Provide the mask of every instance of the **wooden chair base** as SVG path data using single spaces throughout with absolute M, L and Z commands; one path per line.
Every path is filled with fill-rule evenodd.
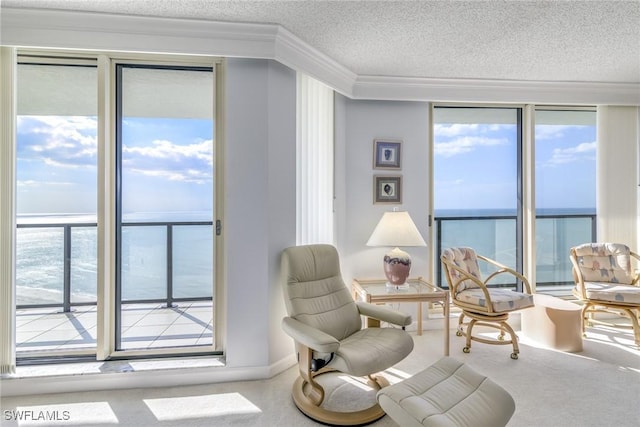
M 308 417 L 323 424 L 342 426 L 357 426 L 371 423 L 385 416 L 385 413 L 377 402 L 370 407 L 356 411 L 351 412 L 335 411 L 322 407 L 322 402 L 318 404 L 314 403 L 314 396 L 309 397 L 309 383 L 300 376 L 293 384 L 292 394 L 293 400 L 297 408 Z M 316 387 L 320 386 L 316 382 Z
M 586 326 L 591 326 L 591 324 L 598 324 L 608 326 L 614 328 L 632 329 L 634 333 L 634 337 L 635 345 L 640 347 L 640 323 L 638 319 L 638 313 L 640 313 L 640 309 L 623 305 L 610 304 L 588 301 L 586 301 L 582 309 L 582 330 L 583 336 L 586 336 Z M 615 313 L 629 318 L 631 322 L 631 325 L 623 324 L 595 319 L 593 315 L 596 313 Z
M 469 353 L 471 348 L 471 341 L 475 341 L 495 345 L 513 345 L 513 351 L 510 356 L 513 360 L 518 359 L 519 349 L 518 338 L 515 332 L 507 322 L 509 315 L 508 313 L 496 316 L 488 316 L 476 313 L 463 311 L 459 318 L 458 326 L 456 335 L 466 337 L 466 345 L 463 349 L 463 353 Z M 483 338 L 472 334 L 473 326 L 484 326 L 494 328 L 500 331 L 498 338 L 496 339 Z M 510 334 L 511 340 L 504 340 L 505 332 Z M 472 319 L 467 323 L 463 322 L 465 317 Z

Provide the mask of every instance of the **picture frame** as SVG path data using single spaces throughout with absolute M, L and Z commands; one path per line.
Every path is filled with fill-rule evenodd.
M 392 176 L 375 175 L 374 178 L 374 204 L 381 204 L 385 203 L 390 204 L 400 204 L 402 201 L 402 175 Z
M 402 149 L 402 140 L 386 139 L 374 139 L 374 154 L 373 165 L 374 169 L 401 169 Z

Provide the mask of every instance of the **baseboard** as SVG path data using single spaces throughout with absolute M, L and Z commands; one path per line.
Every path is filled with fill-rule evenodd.
M 189 366 L 189 362 L 202 359 L 181 358 L 175 362 L 175 367 L 144 369 L 144 361 L 136 361 L 135 365 L 139 369 L 121 370 L 114 372 L 100 372 L 114 369 L 108 367 L 111 362 L 98 362 L 98 368 L 93 372 L 83 372 L 81 364 L 77 364 L 77 372 L 58 374 L 60 367 L 52 364 L 48 370 L 39 366 L 36 373 L 28 374 L 25 368 L 19 368 L 17 374 L 3 376 L 0 386 L 0 393 L 3 397 L 42 394 L 76 392 L 139 388 L 162 388 L 217 383 L 269 379 L 296 364 L 296 354 L 292 354 L 268 366 L 244 367 L 229 367 L 222 364 L 207 366 Z

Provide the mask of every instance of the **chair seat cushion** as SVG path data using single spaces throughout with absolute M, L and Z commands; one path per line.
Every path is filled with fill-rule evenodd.
M 629 285 L 607 283 L 595 282 L 585 282 L 585 288 L 587 297 L 590 299 L 631 304 L 640 304 L 640 287 Z
M 340 346 L 333 359 L 327 366 L 354 376 L 364 376 L 382 371 L 399 362 L 407 356 L 413 349 L 414 343 L 412 338 L 405 330 L 390 328 L 364 328 L 341 341 Z
M 534 304 L 533 295 L 517 292 L 507 289 L 496 288 L 488 290 L 491 298 L 492 310 L 497 313 L 508 312 L 533 306 Z M 458 293 L 454 299 L 467 304 L 477 305 L 483 307 L 487 307 L 487 303 L 485 295 L 481 289 L 468 289 Z
M 486 427 L 498 427 L 507 425 L 515 410 L 515 402 L 509 393 L 499 385 L 453 358 L 445 357 L 426 369 L 403 381 L 384 388 L 377 393 L 378 400 L 384 411 L 402 427 L 456 427 L 463 426 Z

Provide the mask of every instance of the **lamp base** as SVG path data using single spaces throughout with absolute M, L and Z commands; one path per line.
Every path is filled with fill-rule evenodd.
M 393 286 L 402 286 L 406 285 L 406 280 L 409 276 L 411 267 L 411 257 L 407 252 L 403 251 L 396 247 L 396 248 L 386 253 L 384 259 L 383 259 L 385 275 L 387 279 L 387 283 Z
M 394 284 L 390 282 L 386 282 L 386 287 L 387 291 L 394 291 L 392 290 L 399 291 L 406 291 L 410 289 L 410 287 L 408 283 L 398 284 Z

